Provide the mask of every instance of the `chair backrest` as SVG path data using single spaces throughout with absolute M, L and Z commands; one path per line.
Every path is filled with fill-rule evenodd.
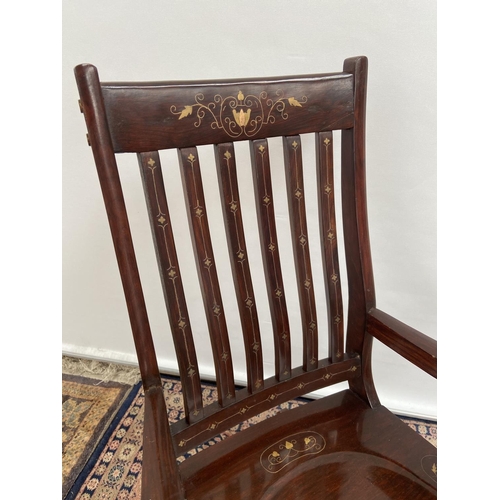
M 367 61 L 365 57 L 346 59 L 341 73 L 277 78 L 192 82 L 100 83 L 96 67 L 82 64 L 75 69 L 90 144 L 95 158 L 123 284 L 145 390 L 161 386 L 160 377 L 116 162 L 115 153 L 137 153 L 183 390 L 185 419 L 171 427 L 171 432 L 178 451 L 201 444 L 222 430 L 280 403 L 338 382 L 348 381 L 351 388 L 366 400 L 376 400 L 370 369 L 371 337 L 365 335 L 367 313 L 375 304 L 367 221 L 365 183 L 365 113 Z M 203 408 L 199 369 L 164 184 L 159 151 L 177 147 L 189 225 L 213 354 L 219 403 Z M 209 226 L 197 146 L 213 144 L 229 254 L 246 355 L 247 387 L 236 390 L 226 321 Z M 261 338 L 244 228 L 235 160 L 234 141 L 249 141 L 257 223 L 272 326 L 276 374 L 265 379 L 261 346 L 269 340 Z M 301 134 L 315 134 L 318 213 L 329 331 L 318 334 L 318 320 L 311 265 L 303 173 Z M 268 139 L 282 136 L 288 205 L 295 269 L 282 269 L 278 244 Z M 334 193 L 334 149 L 333 132 L 341 129 L 341 201 L 348 288 L 348 314 L 344 317 L 340 278 Z M 301 366 L 292 367 L 290 329 L 282 273 L 295 273 L 302 321 L 303 360 Z M 318 342 L 328 338 L 328 357 L 319 360 Z

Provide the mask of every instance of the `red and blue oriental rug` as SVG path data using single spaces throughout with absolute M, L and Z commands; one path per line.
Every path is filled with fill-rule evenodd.
M 144 395 L 137 370 L 120 366 L 65 358 L 63 365 L 63 500 L 140 500 L 142 457 L 142 440 Z M 305 400 L 293 400 L 255 417 L 224 433 L 203 445 L 186 453 L 180 460 L 181 461 L 216 442 L 257 422 L 275 415 L 281 411 L 305 404 Z M 169 408 L 169 418 L 172 423 L 183 418 L 181 384 L 176 377 L 165 377 L 163 382 L 166 401 Z M 437 427 L 435 423 L 403 418 L 410 427 L 437 446 Z M 212 385 L 205 383 L 203 393 L 205 405 L 217 400 L 216 388 Z M 88 377 L 74 375 L 80 366 Z

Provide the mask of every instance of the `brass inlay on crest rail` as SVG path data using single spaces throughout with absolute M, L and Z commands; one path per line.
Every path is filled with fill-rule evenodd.
M 251 94 L 245 96 L 240 89 L 237 96 L 224 96 L 216 94 L 211 102 L 205 102 L 205 96 L 201 92 L 195 95 L 193 103 L 184 106 L 179 111 L 174 104 L 170 109 L 171 113 L 178 116 L 178 120 L 190 117 L 195 113 L 196 120 L 194 126 L 199 128 L 207 115 L 211 121 L 210 125 L 212 129 L 222 129 L 231 138 L 245 137 L 250 138 L 256 135 L 264 125 L 271 124 L 278 119 L 285 121 L 289 116 L 288 112 L 296 108 L 301 108 L 307 101 L 307 96 L 302 96 L 299 101 L 293 96 L 287 97 L 282 90 L 277 90 L 274 97 L 269 97 L 267 91 L 262 91 L 258 96 Z

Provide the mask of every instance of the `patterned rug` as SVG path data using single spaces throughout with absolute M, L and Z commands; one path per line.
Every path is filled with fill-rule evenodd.
M 140 500 L 142 457 L 142 442 L 144 394 L 140 382 L 128 391 L 128 396 L 119 409 L 114 412 L 115 416 L 99 439 L 95 440 L 96 431 L 85 439 L 80 439 L 81 444 L 87 451 L 85 461 L 67 494 L 63 493 L 64 500 Z M 278 406 L 269 411 L 257 416 L 218 436 L 198 448 L 188 451 L 179 461 L 184 459 L 240 430 L 275 415 L 281 411 L 305 404 L 305 400 L 298 399 Z M 169 408 L 169 421 L 174 422 L 183 418 L 181 384 L 176 377 L 165 377 L 163 382 L 166 401 Z M 437 447 L 437 427 L 435 423 L 412 419 L 402 418 L 410 427 Z M 206 383 L 203 387 L 203 397 L 207 404 L 218 399 L 214 386 Z M 74 400 L 68 396 L 65 404 L 71 408 L 76 408 L 81 399 Z M 74 416 L 72 422 L 84 422 L 80 417 Z M 89 442 L 93 442 L 92 450 L 89 456 Z M 72 435 L 78 434 L 78 430 L 73 430 Z M 65 413 L 63 400 L 63 423 Z M 81 381 L 82 387 L 89 386 Z M 63 450 L 64 448 L 64 430 L 63 432 Z M 73 455 L 79 455 L 74 449 Z M 104 382 L 98 387 L 104 387 Z M 88 409 L 79 413 L 85 413 Z M 91 381 L 95 384 L 95 379 Z
M 124 368 L 106 363 L 63 357 L 62 394 L 62 489 L 63 499 L 67 496 L 100 441 L 106 438 L 106 434 L 112 426 L 113 419 L 120 418 L 138 391 L 138 385 L 139 373 L 137 369 Z

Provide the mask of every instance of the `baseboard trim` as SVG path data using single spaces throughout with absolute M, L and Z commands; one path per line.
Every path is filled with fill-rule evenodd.
M 92 360 L 115 363 L 132 366 L 138 366 L 137 356 L 131 354 L 103 349 L 62 344 L 62 354 L 66 356 L 75 357 Z M 436 415 L 431 415 L 414 411 L 410 411 L 404 409 L 395 407 L 389 403 L 384 405 L 392 412 L 400 417 L 437 422 Z M 159 369 L 162 374 L 177 376 L 179 375 L 176 363 L 159 356 L 158 361 Z M 201 379 L 209 382 L 215 381 L 214 373 L 207 367 L 200 366 L 200 375 Z M 307 397 L 315 399 L 322 397 L 327 394 L 322 390 L 308 394 Z M 235 374 L 235 384 L 243 386 L 247 384 L 245 378 L 238 378 L 238 374 Z M 344 389 L 343 384 L 339 384 L 338 390 Z

